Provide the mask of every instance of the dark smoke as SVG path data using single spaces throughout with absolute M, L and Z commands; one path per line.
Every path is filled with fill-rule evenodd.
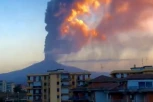
M 69 34 L 69 36 L 64 37 L 60 35 L 60 28 L 65 19 L 70 13 L 72 8 L 75 8 L 73 4 L 77 2 L 79 2 L 84 3 L 82 2 L 86 0 L 51 0 L 48 4 L 47 10 L 46 11 L 46 15 L 45 22 L 47 25 L 45 30 L 49 33 L 46 37 L 45 44 L 45 50 L 44 48 L 45 56 L 45 60 L 55 60 L 63 54 L 68 54 L 72 52 L 76 52 L 80 50 L 85 45 L 88 40 L 88 38 L 83 37 L 80 26 L 78 28 L 74 27 L 75 28 L 71 27 L 71 31 L 76 32 L 73 34 Z M 113 34 L 117 34 L 125 32 L 127 32 L 135 30 L 142 30 L 143 29 L 141 24 L 139 24 L 153 15 L 152 10 L 153 12 L 153 1 L 151 0 L 110 0 L 111 2 L 108 11 L 106 10 L 104 14 L 104 19 L 103 17 L 96 28 L 97 31 L 99 35 L 104 35 L 107 37 L 106 38 L 113 35 Z M 100 42 L 103 40 L 101 39 L 95 39 Z M 108 0 L 98 0 L 102 2 L 107 1 Z
M 48 33 L 47 37 L 46 35 L 45 46 L 45 50 L 44 48 L 45 56 L 45 60 L 49 60 L 48 59 L 52 60 L 56 60 L 60 54 L 65 54 L 71 52 L 73 46 L 70 44 L 72 44 L 71 41 L 63 38 L 62 40 L 60 36 L 59 28 L 65 18 L 69 13 L 71 9 L 71 5 L 73 2 L 73 0 L 51 0 L 48 4 L 46 12 L 45 23 L 47 24 L 46 26 L 46 30 Z M 56 16 L 59 12 L 61 14 L 58 17 Z M 61 12 L 61 10 L 66 10 L 63 12 Z

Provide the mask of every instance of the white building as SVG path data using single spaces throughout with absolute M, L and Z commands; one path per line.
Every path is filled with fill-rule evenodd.
M 0 83 L 0 92 L 9 92 L 13 93 L 14 91 L 15 84 L 11 82 L 7 82 L 3 80 L 1 80 Z
M 0 92 L 6 92 L 6 81 L 1 80 L 0 83 Z
M 10 92 L 13 93 L 14 92 L 15 84 L 11 82 L 7 82 L 6 85 L 6 92 Z

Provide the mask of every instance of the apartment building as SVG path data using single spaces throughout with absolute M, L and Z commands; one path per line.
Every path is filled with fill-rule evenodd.
M 137 74 L 153 74 L 153 66 L 146 66 L 140 67 L 136 67 L 136 65 L 133 66 L 135 67 L 133 67 L 129 70 L 115 70 L 111 72 L 111 76 L 115 78 L 125 78 L 130 75 Z
M 13 93 L 14 92 L 15 84 L 16 83 L 11 82 L 7 82 L 6 85 L 6 92 L 10 92 Z
M 86 83 L 86 82 L 90 80 L 90 73 L 88 72 L 72 73 L 65 71 L 62 69 L 56 69 L 58 70 L 53 70 L 49 71 L 45 74 L 32 74 L 27 76 L 28 89 L 27 87 L 28 92 L 27 97 L 28 95 L 28 101 L 31 102 L 69 102 L 69 99 L 72 94 L 71 89 L 76 87 L 80 87 Z
M 87 87 L 80 87 L 73 89 L 72 88 L 73 94 L 73 95 L 71 98 L 72 102 L 153 102 L 153 74 L 133 74 L 135 75 L 130 75 L 127 77 L 123 79 L 113 78 L 105 76 L 102 75 L 92 80 L 91 81 L 87 86 Z
M 90 80 L 88 85 L 85 87 L 78 87 L 74 89 L 72 89 L 73 93 L 73 96 L 71 98 L 72 102 L 111 102 L 110 99 L 109 95 L 111 94 L 109 93 L 110 91 L 111 90 L 119 86 L 120 84 L 119 85 L 119 80 L 115 78 L 113 78 L 106 76 L 102 75 L 98 77 L 97 77 L 94 79 Z M 116 102 L 122 102 L 120 101 L 113 101 Z
M 0 82 L 0 92 L 6 92 L 6 81 L 2 80 Z
M 13 93 L 14 91 L 15 84 L 11 82 L 7 82 L 3 80 L 1 80 L 0 83 L 0 92 L 9 92 Z

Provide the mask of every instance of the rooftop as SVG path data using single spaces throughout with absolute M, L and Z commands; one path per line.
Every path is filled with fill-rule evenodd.
M 125 79 L 130 80 L 138 80 L 149 79 L 153 79 L 153 74 L 133 74 L 135 75 L 130 75 Z
M 122 73 L 139 73 L 147 71 L 153 71 L 153 66 L 149 66 L 137 67 L 135 66 L 130 69 L 132 70 L 115 70 L 111 72 L 111 74 Z
M 88 86 L 88 89 L 96 89 L 105 90 L 109 90 L 114 89 L 114 88 L 119 86 L 119 84 L 117 83 L 101 83 L 97 84 L 92 84 Z
M 91 82 L 115 82 L 119 80 L 120 79 L 110 77 L 108 76 L 101 75 L 101 76 L 95 78 L 90 81 Z

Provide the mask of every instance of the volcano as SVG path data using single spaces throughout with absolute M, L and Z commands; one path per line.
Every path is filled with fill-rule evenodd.
M 43 74 L 47 72 L 48 70 L 63 69 L 70 72 L 81 72 L 85 71 L 79 68 L 68 66 L 63 65 L 58 63 L 55 61 L 43 60 L 43 61 L 36 63 L 28 67 L 21 70 L 19 70 L 7 73 L 0 74 L 0 80 L 4 80 L 17 83 L 18 84 L 25 84 L 27 79 L 26 78 L 27 74 Z M 109 75 L 107 74 L 109 73 L 103 73 L 93 72 L 92 75 L 92 77 L 95 77 L 101 74 Z
M 7 73 L 0 74 L 0 80 L 13 81 L 11 82 L 20 83 L 26 83 L 26 78 L 27 74 L 42 74 L 47 72 L 47 70 L 62 69 L 63 69 L 70 72 L 80 72 L 85 70 L 82 70 L 82 69 L 74 67 L 63 65 L 56 62 L 61 56 L 65 54 L 69 54 L 80 51 L 83 46 L 87 43 L 90 37 L 85 37 L 84 33 L 86 32 L 88 36 L 89 31 L 90 32 L 94 32 L 93 33 L 95 37 L 97 35 L 95 31 L 93 30 L 89 30 L 88 32 L 88 28 L 86 24 L 84 24 L 82 20 L 76 20 L 77 15 L 76 14 L 73 18 L 73 12 L 71 11 L 75 11 L 80 10 L 77 5 L 76 4 L 87 3 L 85 2 L 77 2 L 81 0 L 50 0 L 48 3 L 45 15 L 45 20 L 46 26 L 45 28 L 48 33 L 45 40 L 44 51 L 44 53 L 45 57 L 43 61 L 36 63 L 26 68 L 24 68 L 21 70 L 19 70 Z M 74 32 L 69 31 L 68 33 L 70 34 L 65 34 L 63 35 L 61 31 L 65 31 L 63 27 L 67 27 L 71 29 Z M 93 76 L 97 76 L 103 73 L 99 73 L 93 72 Z M 71 22 L 65 22 L 66 20 L 71 18 L 72 15 L 72 20 L 70 20 Z M 85 27 L 85 29 L 81 29 L 84 28 L 80 25 L 84 25 Z M 75 23 L 76 27 L 71 25 Z M 77 8 L 74 9 L 73 7 L 77 7 Z M 81 12 L 82 10 L 84 8 L 81 8 Z M 74 21 L 76 22 L 73 23 L 73 20 Z

